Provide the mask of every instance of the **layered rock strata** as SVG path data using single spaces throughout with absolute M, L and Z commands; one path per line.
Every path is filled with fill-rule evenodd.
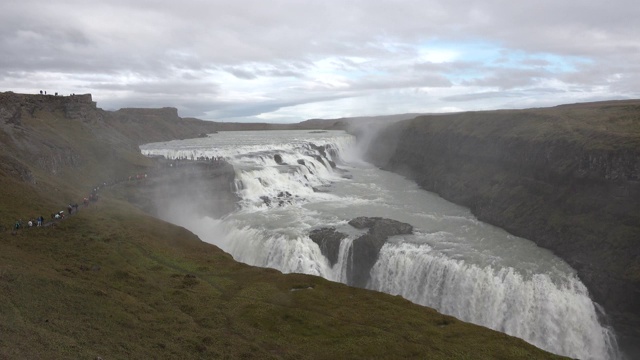
M 353 240 L 348 257 L 347 270 L 347 283 L 352 286 L 365 287 L 369 281 L 371 269 L 377 260 L 380 251 L 383 246 L 390 237 L 398 235 L 407 235 L 413 233 L 413 228 L 410 224 L 404 223 L 394 220 L 377 217 L 359 217 L 349 221 L 349 225 L 357 229 L 367 229 L 366 233 Z M 332 267 L 338 260 L 340 244 L 347 236 L 333 228 L 322 228 L 314 230 L 310 233 L 310 238 L 319 245 L 322 252 L 328 259 Z
M 422 117 L 392 125 L 375 136 L 367 153 L 370 161 L 382 168 L 402 174 L 414 180 L 424 189 L 435 192 L 453 202 L 467 206 L 479 219 L 501 227 L 514 234 L 532 240 L 541 246 L 550 249 L 576 269 L 581 279 L 588 287 L 594 300 L 603 306 L 612 320 L 622 345 L 628 353 L 639 354 L 640 332 L 640 171 L 640 102 L 615 102 L 534 110 L 469 113 Z

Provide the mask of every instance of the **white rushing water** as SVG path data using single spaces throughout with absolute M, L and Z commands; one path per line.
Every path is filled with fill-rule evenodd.
M 265 131 L 261 132 L 223 132 L 204 138 L 149 144 L 141 147 L 143 154 L 188 159 L 223 157 L 236 169 L 236 184 L 240 198 L 240 209 L 222 219 L 213 219 L 202 216 L 172 214 L 169 220 L 190 229 L 201 237 L 233 255 L 236 260 L 257 266 L 274 268 L 286 273 L 295 272 L 321 276 L 330 280 L 346 283 L 347 255 L 353 240 L 363 233 L 346 223 L 357 216 L 379 216 L 413 224 L 415 234 L 393 237 L 381 249 L 378 260 L 371 270 L 368 288 L 404 297 L 416 303 L 434 308 L 443 313 L 519 337 L 543 349 L 559 354 L 582 359 L 614 359 L 618 357 L 612 332 L 600 324 L 597 305 L 591 301 L 587 290 L 570 267 L 562 260 L 528 240 L 512 236 L 500 229 L 477 220 L 467 209 L 448 202 L 434 194 L 422 190 L 414 183 L 400 176 L 380 170 L 360 159 L 354 138 L 344 132 Z M 312 229 L 331 226 L 350 236 L 341 243 L 338 261 L 333 267 L 308 235 Z M 335 170 L 329 160 L 337 163 Z

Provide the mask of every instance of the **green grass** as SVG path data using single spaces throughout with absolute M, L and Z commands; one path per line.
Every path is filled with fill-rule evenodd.
M 190 232 L 147 215 L 128 203 L 114 198 L 123 191 L 115 189 L 113 198 L 107 191 L 98 203 L 51 227 L 24 229 L 12 235 L 10 230 L 0 229 L 0 359 L 162 359 L 325 359 L 348 358 L 485 359 L 553 359 L 558 358 L 518 339 L 478 326 L 465 323 L 395 296 L 349 287 L 317 277 L 296 274 L 284 275 L 275 270 L 251 267 L 237 262 L 215 246 L 203 242 Z M 151 164 L 128 144 L 124 136 L 93 120 L 86 123 L 65 119 L 61 112 L 35 112 L 34 117 L 24 116 L 20 135 L 0 132 L 8 157 L 0 161 L 23 164 L 31 170 L 36 182 L 25 182 L 7 172 L 0 171 L 0 223 L 8 229 L 17 218 L 25 219 L 65 209 L 70 201 L 79 202 L 95 184 L 107 179 L 127 176 L 145 169 Z M 40 156 L 51 162 L 52 155 L 73 154 L 77 161 L 59 163 L 54 174 L 47 162 L 39 163 Z
M 4 236 L 0 244 L 0 334 L 0 358 L 172 358 L 391 358 L 474 359 L 555 358 L 520 340 L 478 326 L 470 325 L 397 297 L 345 286 L 316 277 L 295 274 L 284 275 L 274 270 L 250 267 L 236 262 L 227 254 L 213 246 L 202 242 L 188 231 L 147 216 L 125 204 L 107 199 L 96 207 L 85 209 L 54 227 L 22 230 L 18 235 Z
M 640 149 L 640 101 L 633 100 L 624 102 L 612 102 L 566 105 L 551 108 L 473 112 L 439 115 L 431 115 L 420 117 L 412 122 L 415 128 L 437 133 L 458 133 L 478 138 L 495 137 L 521 139 L 531 142 L 565 141 L 583 146 L 585 150 L 592 149 L 612 150 L 621 149 Z

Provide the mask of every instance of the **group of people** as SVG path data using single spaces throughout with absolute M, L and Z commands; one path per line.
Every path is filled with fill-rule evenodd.
M 59 220 L 63 220 L 67 216 L 75 214 L 79 211 L 79 207 L 78 203 L 69 203 L 67 207 L 67 213 L 63 210 L 50 214 L 50 221 L 46 222 L 44 216 L 33 217 L 26 221 L 19 219 L 13 224 L 12 229 L 14 234 L 21 229 L 27 228 L 49 226 Z M 90 204 L 98 201 L 99 197 L 98 193 L 101 188 L 116 184 L 120 182 L 138 180 L 137 181 L 146 179 L 148 175 L 145 173 L 140 173 L 128 177 L 119 181 L 114 181 L 104 182 L 92 188 L 90 192 L 82 201 L 83 207 L 87 208 Z
M 67 216 L 75 214 L 79 211 L 79 207 L 78 203 L 69 203 L 67 207 L 67 213 L 63 210 L 57 212 L 51 213 L 49 222 L 45 222 L 45 218 L 42 216 L 31 218 L 27 221 L 23 222 L 23 220 L 19 219 L 12 225 L 14 235 L 20 229 L 36 227 L 44 227 L 49 226 L 59 220 L 63 220 Z M 97 202 L 99 198 L 98 193 L 100 186 L 95 186 L 92 190 L 89 195 L 83 198 L 83 205 L 86 209 L 92 202 Z M 102 186 L 106 186 L 108 184 L 104 182 Z
M 47 91 L 40 90 L 40 95 L 47 95 Z M 58 91 L 57 93 L 56 91 L 54 96 L 58 96 Z M 71 94 L 68 96 L 73 96 L 76 94 Z
M 45 222 L 45 218 L 43 216 L 33 217 L 24 223 L 22 219 L 15 220 L 17 221 L 12 226 L 14 235 L 19 229 L 27 228 L 49 226 L 59 220 L 65 219 L 65 216 L 69 216 L 78 212 L 79 207 L 77 203 L 69 203 L 67 207 L 67 213 L 63 210 L 51 214 L 51 219 L 49 222 Z M 90 203 L 98 201 L 98 191 L 103 187 L 111 186 L 123 182 L 142 182 L 144 183 L 148 176 L 147 173 L 139 173 L 122 179 L 106 182 L 103 183 L 94 187 L 88 196 L 84 197 L 82 202 L 84 207 L 88 207 Z M 225 163 L 224 159 L 221 157 L 200 157 L 196 160 L 202 161 L 206 161 L 215 166 Z M 171 167 L 177 166 L 180 160 L 187 160 L 186 158 L 184 159 L 176 159 L 168 165 Z
M 45 90 L 44 93 L 41 89 L 40 91 L 40 95 L 47 95 L 47 93 Z M 54 96 L 58 96 L 58 95 L 57 91 Z
M 38 227 L 47 226 L 51 225 L 54 221 L 64 219 L 67 215 L 71 215 L 77 213 L 79 207 L 77 203 L 71 204 L 70 202 L 67 207 L 67 213 L 66 215 L 64 210 L 52 213 L 50 216 L 51 222 L 45 222 L 45 218 L 42 216 L 31 218 L 25 222 L 21 219 L 16 220 L 15 224 L 13 226 L 13 231 L 15 232 L 21 229 L 26 228 Z M 94 188 L 94 192 L 87 197 L 84 198 L 84 205 L 86 208 L 89 204 L 89 201 L 97 201 L 98 198 Z
M 31 227 L 35 226 L 39 227 L 44 225 L 44 217 L 40 216 L 34 219 L 30 219 L 24 224 L 23 224 L 21 219 L 17 220 L 15 224 L 14 225 L 14 230 L 18 230 L 24 227 Z

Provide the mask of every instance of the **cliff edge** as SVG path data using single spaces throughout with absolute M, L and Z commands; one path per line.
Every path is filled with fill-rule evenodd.
M 76 97 L 0 93 L 0 320 L 0 359 L 154 358 L 158 359 L 207 358 L 250 359 L 277 358 L 423 358 L 456 359 L 473 356 L 478 359 L 560 359 L 518 339 L 478 326 L 465 323 L 394 296 L 353 288 L 316 277 L 251 267 L 234 261 L 232 257 L 213 245 L 207 244 L 185 229 L 157 219 L 130 203 L 158 216 L 175 198 L 194 205 L 199 213 L 224 210 L 219 203 L 233 203 L 228 185 L 235 172 L 227 163 L 188 162 L 158 169 L 159 162 L 140 155 L 138 143 L 192 134 L 194 129 L 172 109 L 127 110 L 117 113 L 97 109 L 89 96 Z M 51 214 L 86 196 L 99 183 L 100 200 L 70 211 L 64 220 L 52 220 L 45 226 L 11 228 L 16 220 Z M 164 127 L 170 132 L 155 131 L 155 126 Z M 193 120 L 196 126 L 213 126 Z
M 506 111 L 476 112 L 423 116 L 389 126 L 375 136 L 367 153 L 370 161 L 385 169 L 403 174 L 414 180 L 424 189 L 435 192 L 453 202 L 468 206 L 479 219 L 498 226 L 551 250 L 574 267 L 591 292 L 593 299 L 605 308 L 620 338 L 621 347 L 630 355 L 640 356 L 640 318 L 640 101 L 619 101 L 558 106 L 554 108 Z

